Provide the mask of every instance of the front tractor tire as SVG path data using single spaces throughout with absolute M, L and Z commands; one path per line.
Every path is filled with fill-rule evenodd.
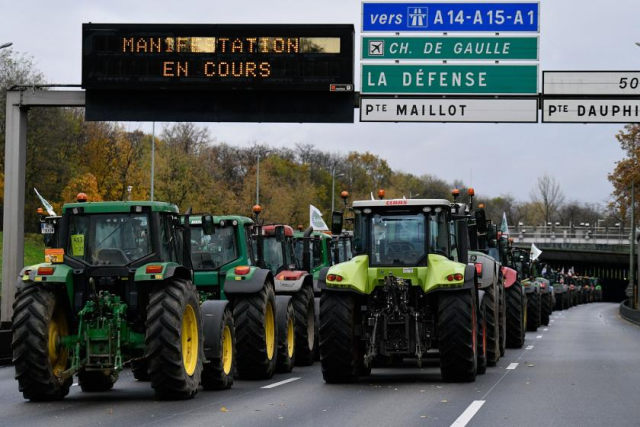
M 311 286 L 303 286 L 298 292 L 293 295 L 292 302 L 295 314 L 296 334 L 296 365 L 301 366 L 308 366 L 312 365 L 314 361 L 315 345 L 316 341 L 315 334 L 316 328 L 315 321 L 316 317 L 314 312 L 315 308 L 313 290 Z
M 527 331 L 531 332 L 535 332 L 540 327 L 541 323 L 541 294 L 534 291 L 527 298 Z
M 443 380 L 447 382 L 468 382 L 475 381 L 478 366 L 477 353 L 478 347 L 476 343 L 477 335 L 477 322 L 478 311 L 475 293 L 475 289 L 465 290 L 458 291 L 447 291 L 440 294 L 438 302 L 438 338 L 440 354 L 440 367 Z
M 61 379 L 59 375 L 69 367 L 70 360 L 67 351 L 59 344 L 62 337 L 69 335 L 69 317 L 61 293 L 57 293 L 39 284 L 31 283 L 26 283 L 24 288 L 17 292 L 12 321 L 13 340 L 12 344 L 16 378 L 19 384 L 19 389 L 23 394 L 24 398 L 33 401 L 49 401 L 60 400 L 68 394 L 73 378 Z
M 292 371 L 297 358 L 296 349 L 296 330 L 295 315 L 291 297 L 278 295 L 276 298 L 276 321 L 278 332 L 278 351 L 276 372 L 280 373 L 288 373 Z
M 234 305 L 233 312 L 236 329 L 236 335 L 237 365 L 239 376 L 244 379 L 270 379 L 276 370 L 277 358 L 277 346 L 278 340 L 276 322 L 276 302 L 273 284 L 267 281 L 260 291 L 254 294 L 240 294 L 234 297 Z
M 206 301 L 201 305 L 204 318 L 205 352 L 208 360 L 203 364 L 203 368 L 201 382 L 204 390 L 219 390 L 228 389 L 233 385 L 236 360 L 235 328 L 232 313 L 228 305 L 220 311 L 216 305 L 221 301 Z
M 347 292 L 336 292 L 326 291 L 321 294 L 320 303 L 320 317 L 319 340 L 320 357 L 323 379 L 330 384 L 355 382 L 358 378 L 363 364 L 363 355 L 361 351 L 361 346 L 356 331 L 359 325 L 358 306 L 356 302 L 356 296 Z
M 510 348 L 521 348 L 524 344 L 525 340 L 527 317 L 527 309 L 526 296 L 520 283 L 516 283 L 506 290 L 506 324 L 507 328 L 506 335 L 506 345 Z
M 195 288 L 191 281 L 175 278 L 171 278 L 155 286 L 151 292 L 148 308 L 146 330 L 146 357 L 151 384 L 157 397 L 161 399 L 187 399 L 196 395 L 200 383 L 204 355 L 203 350 L 202 319 L 199 301 Z
M 501 354 L 499 345 L 500 335 L 500 315 L 499 296 L 497 294 L 498 290 L 496 286 L 492 285 L 485 290 L 485 295 L 483 299 L 481 311 L 485 314 L 487 333 L 486 339 L 487 343 L 486 350 L 487 362 L 489 366 L 495 366 L 499 360 Z

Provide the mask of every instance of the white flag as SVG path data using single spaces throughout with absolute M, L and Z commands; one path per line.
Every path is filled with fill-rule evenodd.
M 500 229 L 502 234 L 503 235 L 507 236 L 510 234 L 509 232 L 506 214 L 506 212 L 503 212 L 503 216 Z
M 38 197 L 50 216 L 56 216 L 56 214 L 52 206 L 47 200 L 42 197 L 35 187 L 34 186 L 34 190 L 37 196 Z
M 541 255 L 542 251 L 535 246 L 536 245 L 532 243 L 530 258 L 531 261 L 535 261 Z
M 310 225 L 313 227 L 314 231 L 327 231 L 330 230 L 322 218 L 322 214 L 319 209 L 312 205 L 310 205 Z

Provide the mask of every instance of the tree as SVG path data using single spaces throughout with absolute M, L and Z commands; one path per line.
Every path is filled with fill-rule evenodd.
M 543 217 L 546 224 L 550 221 L 564 202 L 564 195 L 559 185 L 554 178 L 548 175 L 539 176 L 536 187 L 531 192 L 531 199 Z
M 632 182 L 639 183 L 640 173 L 640 168 L 638 162 L 638 157 L 640 154 L 640 125 L 636 124 L 629 124 L 615 136 L 627 157 L 616 163 L 615 170 L 607 176 L 614 188 L 612 194 L 612 198 L 609 206 L 615 216 L 619 216 L 624 223 L 631 203 L 631 192 Z M 636 215 L 639 213 L 636 205 Z

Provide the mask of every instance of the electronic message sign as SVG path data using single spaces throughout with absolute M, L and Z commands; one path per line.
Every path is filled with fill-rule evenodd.
M 82 85 L 87 91 L 87 119 L 92 120 L 151 120 L 305 122 L 353 122 L 354 25 L 245 24 L 83 24 Z
M 252 90 L 353 90 L 353 25 L 251 25 L 83 24 L 83 54 L 82 87 L 89 89 L 126 88 L 147 89 Z

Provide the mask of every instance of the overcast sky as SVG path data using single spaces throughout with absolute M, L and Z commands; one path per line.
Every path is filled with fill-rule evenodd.
M 448 180 L 461 179 L 482 194 L 495 196 L 508 193 L 526 201 L 539 175 L 548 173 L 559 181 L 567 198 L 593 203 L 605 203 L 612 189 L 606 177 L 623 154 L 614 136 L 621 125 L 518 124 L 423 124 L 357 123 L 352 124 L 210 124 L 211 133 L 217 140 L 244 146 L 253 141 L 278 146 L 293 147 L 295 143 L 312 143 L 321 149 L 335 152 L 370 151 L 387 160 L 392 168 L 420 175 L 430 173 Z M 79 84 L 81 80 L 81 24 L 86 22 L 103 23 L 353 23 L 356 29 L 356 58 L 360 57 L 361 2 L 356 0 L 234 0 L 182 0 L 178 1 L 116 0 L 71 1 L 67 0 L 0 0 L 0 44 L 13 41 L 15 50 L 32 55 L 50 82 Z M 541 0 L 540 70 L 640 70 L 640 48 L 633 43 L 640 40 L 640 2 L 636 0 Z M 360 88 L 359 64 L 356 59 L 356 89 Z M 138 123 L 129 123 L 129 127 L 151 128 Z

